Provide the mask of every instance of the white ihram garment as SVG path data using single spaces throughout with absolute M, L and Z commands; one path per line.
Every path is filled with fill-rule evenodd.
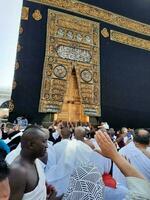
M 46 192 L 45 177 L 43 169 L 41 165 L 41 163 L 37 158 L 35 162 L 36 166 L 38 175 L 39 179 L 39 180 L 38 184 L 34 190 L 28 193 L 25 193 L 22 199 L 23 200 L 46 200 L 46 196 L 47 196 Z
M 109 159 L 105 158 L 92 150 L 89 146 L 82 142 L 74 139 L 72 140 L 68 140 L 66 139 L 54 145 L 54 147 L 56 154 L 56 166 L 51 168 L 50 170 L 46 172 L 46 178 L 47 182 L 55 187 L 58 194 L 59 195 L 66 192 L 69 183 L 69 179 L 71 174 L 75 168 L 79 167 L 81 164 L 86 163 L 93 163 L 98 169 L 101 175 L 105 172 L 109 173 L 111 166 L 111 162 Z
M 134 167 L 144 175 L 146 179 L 150 181 L 150 159 L 140 150 L 135 146 L 134 142 L 130 142 L 129 144 L 122 148 L 119 152 L 119 153 L 127 158 Z M 116 165 L 114 165 L 113 170 L 113 176 L 117 181 L 123 185 L 127 186 L 126 182 L 126 179 L 124 175 L 121 172 Z
M 15 148 L 17 149 L 15 149 L 8 154 L 5 159 L 7 163 L 7 164 L 11 164 L 20 154 L 21 148 L 21 144 L 20 144 Z
M 147 181 L 139 178 L 133 177 L 127 177 L 126 179 L 129 191 L 127 196 L 126 196 L 125 200 L 150 200 L 150 183 Z

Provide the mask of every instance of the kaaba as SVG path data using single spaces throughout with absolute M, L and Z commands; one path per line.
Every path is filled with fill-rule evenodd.
M 132 0 L 128 1 L 120 0 L 84 0 L 80 1 L 74 0 L 24 0 L 22 10 L 15 68 L 11 99 L 9 106 L 10 111 L 9 120 L 13 121 L 19 116 L 25 116 L 32 123 L 36 122 L 49 121 L 56 119 L 60 119 L 68 121 L 89 121 L 97 124 L 101 121 L 107 121 L 111 127 L 120 127 L 124 126 L 131 127 L 149 127 L 150 111 L 150 27 L 149 23 L 150 19 L 150 1 L 146 0 Z

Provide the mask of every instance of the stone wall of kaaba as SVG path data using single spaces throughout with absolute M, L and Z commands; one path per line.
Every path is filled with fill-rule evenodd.
M 100 24 L 100 75 L 101 107 L 101 117 L 96 119 L 106 121 L 113 127 L 127 126 L 130 127 L 149 127 L 150 109 L 150 97 L 149 93 L 150 89 L 150 65 L 150 25 L 148 25 L 150 18 L 149 12 L 150 6 L 150 2 L 147 0 L 129 0 L 131 1 L 118 0 L 114 1 L 110 0 L 101 1 L 93 0 L 84 0 L 80 1 L 70 0 L 24 0 L 23 4 L 23 8 L 17 51 L 16 64 L 10 108 L 10 120 L 12 121 L 19 115 L 24 115 L 32 122 L 39 122 L 48 115 L 50 114 L 38 112 L 40 99 L 42 80 L 42 76 L 44 64 L 46 44 L 47 22 L 48 11 L 49 9 L 57 11 L 90 20 Z

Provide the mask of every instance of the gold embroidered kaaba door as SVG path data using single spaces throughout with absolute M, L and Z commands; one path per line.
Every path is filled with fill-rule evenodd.
M 81 18 L 66 14 L 50 10 L 48 10 L 47 29 L 47 33 L 46 48 L 41 93 L 39 108 L 39 112 L 46 112 L 55 113 L 55 119 L 58 119 L 70 121 L 88 121 L 88 116 L 100 116 L 100 78 L 99 48 L 99 25 L 98 23 Z
M 67 84 L 67 90 L 65 95 L 64 100 L 61 111 L 60 113 L 56 114 L 55 115 L 54 119 L 56 120 L 73 121 L 77 121 L 79 120 L 83 122 L 87 122 L 89 121 L 89 117 L 84 115 L 83 108 L 83 104 L 82 106 L 81 99 L 79 93 L 79 89 L 78 87 L 76 74 L 75 69 L 73 69 L 71 74 L 70 75 L 69 80 Z

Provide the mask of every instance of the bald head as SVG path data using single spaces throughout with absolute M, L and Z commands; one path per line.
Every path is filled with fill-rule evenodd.
M 22 148 L 24 148 L 26 144 L 30 141 L 31 142 L 44 135 L 44 131 L 40 128 L 37 126 L 32 126 L 32 124 L 29 128 L 28 126 L 23 133 L 23 134 L 21 138 L 21 144 Z
M 86 132 L 85 134 L 85 129 L 83 127 L 79 126 L 80 127 L 76 127 L 75 130 L 75 138 L 78 140 L 83 140 L 85 136 Z
M 28 127 L 27 127 L 24 132 L 21 139 L 21 143 L 22 151 L 25 151 L 29 153 L 27 154 L 34 155 L 35 158 L 38 158 L 44 155 L 46 151 L 47 145 L 47 135 L 43 129 L 37 126 L 32 125 Z
M 70 137 L 70 132 L 68 128 L 66 127 L 65 127 L 61 129 L 61 135 L 63 139 L 69 139 Z
M 147 130 L 143 129 L 137 129 L 136 131 L 135 129 L 134 136 L 134 142 L 136 142 L 140 144 L 147 145 L 149 145 L 150 141 L 150 134 Z

